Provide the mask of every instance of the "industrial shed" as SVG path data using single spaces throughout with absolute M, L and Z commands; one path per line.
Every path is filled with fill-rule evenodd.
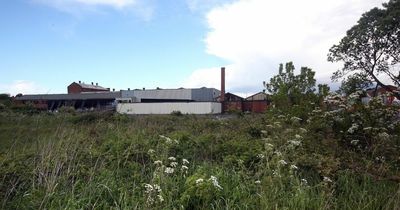
M 63 106 L 71 106 L 76 109 L 95 108 L 111 108 L 116 98 L 121 98 L 121 91 L 115 92 L 92 92 L 73 94 L 48 94 L 28 95 L 24 95 L 15 97 L 14 100 L 17 104 L 33 104 L 35 107 L 44 109 L 53 110 L 57 109 Z
M 221 103 L 213 102 L 165 102 L 163 103 L 119 103 L 117 106 L 117 112 L 127 114 L 170 114 L 175 111 L 179 111 L 183 114 L 217 114 L 222 112 Z
M 186 89 L 184 88 L 174 89 L 161 89 L 139 90 L 122 90 L 121 93 L 122 98 L 132 98 L 132 101 L 135 102 L 149 103 L 153 102 L 210 102 L 217 101 L 217 97 L 220 95 L 220 91 L 214 88 L 208 88 L 205 87 L 201 88 Z
M 74 82 L 70 84 L 67 88 L 68 94 L 74 94 L 88 92 L 109 92 L 110 90 L 109 88 L 105 88 L 101 86 L 98 85 L 98 83 L 94 84 L 93 82 L 90 84 L 86 84 L 80 81 L 78 83 Z

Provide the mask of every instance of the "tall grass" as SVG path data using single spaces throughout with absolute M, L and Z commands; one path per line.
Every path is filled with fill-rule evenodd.
M 303 124 L 291 123 L 264 115 L 252 115 L 224 119 L 211 116 L 142 116 L 130 117 L 122 115 L 102 114 L 62 114 L 52 115 L 46 114 L 28 115 L 12 113 L 1 113 L 0 124 L 0 204 L 2 209 L 400 209 L 400 185 L 383 177 L 377 177 L 368 172 L 369 168 L 382 166 L 352 151 L 342 151 L 333 140 L 321 139 L 313 133 L 301 131 Z M 356 157 L 352 163 L 357 165 L 357 171 L 344 160 L 349 157 Z M 293 145 L 288 141 L 298 137 L 301 145 Z M 394 167 L 390 167 L 391 175 L 400 173 Z M 146 190 L 146 184 L 153 186 L 153 190 Z M 173 173 L 167 173 L 167 168 L 173 168 Z M 185 158 L 190 163 L 183 163 Z M 162 190 L 156 191 L 157 185 Z M 344 152 L 350 156 L 343 157 Z M 331 180 L 324 181 L 325 176 Z

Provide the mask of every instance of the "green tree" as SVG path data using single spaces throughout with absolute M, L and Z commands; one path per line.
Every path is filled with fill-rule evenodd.
M 351 75 L 344 79 L 341 83 L 341 85 L 339 89 L 339 92 L 348 95 L 357 91 L 365 89 L 372 86 L 374 84 L 367 78 L 365 78 L 365 76 L 361 74 L 361 75 L 357 73 L 352 75 Z
M 309 96 L 314 95 L 316 80 L 314 79 L 315 73 L 313 70 L 307 67 L 301 67 L 300 74 L 296 75 L 294 72 L 295 68 L 292 62 L 289 62 L 284 65 L 280 63 L 279 70 L 279 74 L 271 78 L 269 83 L 264 82 L 264 86 L 272 95 L 272 99 L 276 105 L 283 106 L 298 105 L 303 100 L 305 96 Z
M 322 97 L 324 97 L 328 95 L 330 91 L 330 87 L 326 84 L 318 84 L 318 95 Z
M 377 76 L 381 74 L 387 76 L 396 86 L 400 86 L 400 72 L 397 67 L 400 62 L 400 0 L 390 0 L 388 3 L 384 4 L 382 9 L 378 8 L 374 8 L 362 15 L 355 26 L 348 30 L 346 36 L 341 40 L 339 44 L 333 46 L 330 50 L 328 56 L 328 61 L 332 62 L 336 62 L 340 61 L 344 63 L 342 68 L 334 73 L 332 79 L 336 81 L 347 76 L 356 73 L 360 76 L 368 81 L 372 81 L 389 91 L 392 91 Z M 398 99 L 400 97 L 400 93 L 394 93 Z

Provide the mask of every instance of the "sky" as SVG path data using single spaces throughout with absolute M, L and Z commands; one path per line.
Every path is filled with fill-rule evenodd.
M 330 77 L 334 71 L 340 68 L 340 63 L 327 63 L 327 54 L 330 47 L 339 42 L 349 28 L 355 24 L 362 14 L 372 8 L 381 6 L 385 0 L 197 0 L 0 0 L 0 93 L 22 94 L 40 94 L 66 93 L 68 85 L 73 82 L 98 83 L 102 86 L 117 90 L 131 88 L 181 88 L 212 87 L 220 89 L 220 67 L 226 67 L 226 91 L 246 96 L 263 90 L 263 81 L 267 81 L 278 72 L 278 64 L 293 61 L 298 71 L 302 65 L 315 70 L 318 83 L 329 83 L 334 89 L 337 84 L 331 83 Z

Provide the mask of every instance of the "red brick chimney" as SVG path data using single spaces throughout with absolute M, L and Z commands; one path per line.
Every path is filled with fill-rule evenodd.
M 220 102 L 224 102 L 225 100 L 225 67 L 221 67 L 221 89 Z

